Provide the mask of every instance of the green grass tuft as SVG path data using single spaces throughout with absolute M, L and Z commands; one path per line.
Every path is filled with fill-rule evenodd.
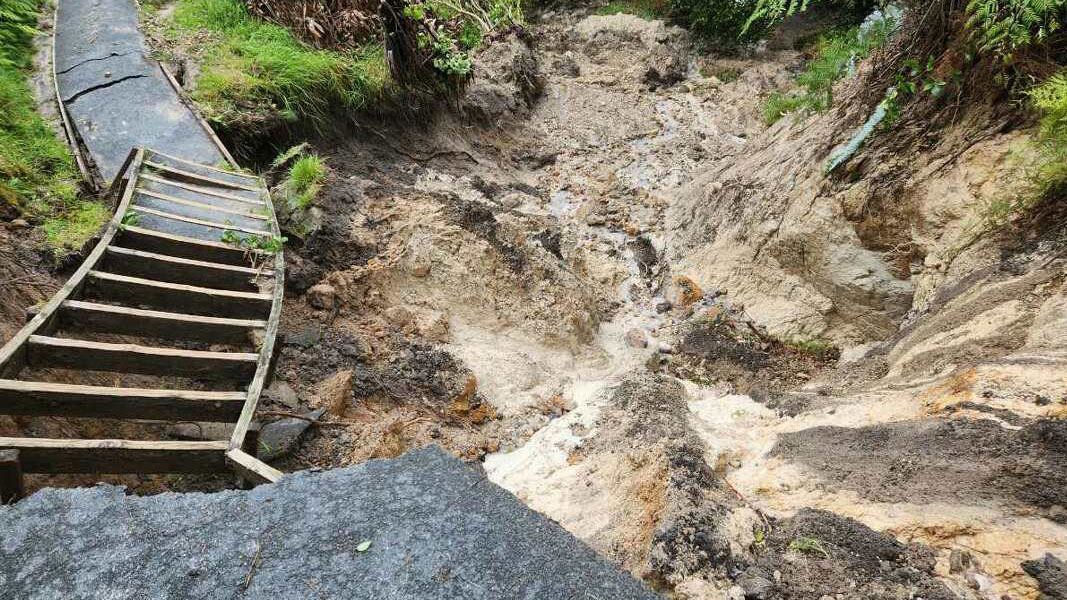
M 326 168 L 322 159 L 315 154 L 308 154 L 297 160 L 290 169 L 285 185 L 290 193 L 295 208 L 304 209 L 310 206 L 321 190 L 322 183 L 326 175 Z
M 173 16 L 173 33 L 179 36 L 206 31 L 215 34 L 215 40 L 203 53 L 204 64 L 192 97 L 212 121 L 224 124 L 236 123 L 252 114 L 273 114 L 289 120 L 306 120 L 322 124 L 333 111 L 362 110 L 383 97 L 391 80 L 381 47 L 373 44 L 354 51 L 333 51 L 313 49 L 300 42 L 287 29 L 252 17 L 242 3 L 236 0 L 179 0 Z
M 5 212 L 16 212 L 32 219 L 44 221 L 47 238 L 56 251 L 80 248 L 98 229 L 107 218 L 106 208 L 101 204 L 80 199 L 78 193 L 79 175 L 67 146 L 58 139 L 55 133 L 38 113 L 28 82 L 33 51 L 32 38 L 36 15 L 36 3 L 5 0 L 0 21 L 0 113 L 4 114 L 0 122 L 0 201 L 5 204 Z

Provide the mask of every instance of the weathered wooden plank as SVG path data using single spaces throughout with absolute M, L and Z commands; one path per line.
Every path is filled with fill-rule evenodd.
M 125 248 L 112 245 L 107 248 L 102 264 L 106 271 L 123 275 L 146 278 L 173 283 L 237 291 L 255 291 L 259 288 L 252 280 L 271 275 L 252 268 L 189 259 Z
M 245 392 L 230 392 L 153 389 L 92 386 L 31 381 L 0 380 L 0 414 L 36 416 L 54 416 L 189 421 L 235 422 L 238 417 L 245 399 Z
M 10 504 L 25 496 L 25 489 L 19 450 L 14 449 L 0 450 L 0 504 Z
M 72 300 L 65 301 L 60 310 L 61 327 L 69 330 L 101 332 L 164 339 L 186 340 L 222 344 L 250 344 L 252 331 L 265 328 L 267 321 L 215 317 L 149 310 Z
M 127 225 L 116 242 L 123 247 L 184 258 L 240 266 L 251 266 L 251 256 L 262 256 L 263 252 L 256 250 L 246 250 L 220 242 L 214 242 Z
M 86 282 L 86 293 L 90 297 L 132 305 L 173 311 L 180 310 L 184 313 L 239 318 L 262 318 L 270 313 L 272 305 L 272 294 L 251 292 L 240 292 L 163 282 L 150 279 L 134 277 L 96 271 L 91 271 Z
M 19 438 L 0 438 L 0 449 L 13 449 L 19 451 L 22 470 L 28 473 L 58 474 L 63 473 L 214 473 L 227 471 L 226 443 L 215 441 L 145 441 L 110 439 L 86 440 L 78 439 Z
M 254 207 L 259 207 L 265 204 L 263 197 L 264 190 L 260 189 L 254 190 L 243 190 L 226 192 L 215 188 L 209 188 L 195 185 L 184 182 L 171 180 L 151 173 L 144 173 L 139 176 L 140 180 L 174 188 L 185 190 L 199 194 L 247 203 Z M 246 196 L 237 195 L 242 193 Z
M 219 187 L 239 189 L 260 192 L 263 186 L 257 182 L 253 183 L 241 183 L 234 181 L 228 181 L 218 177 L 214 177 L 154 161 L 145 161 L 145 165 L 152 169 L 170 174 L 168 179 L 179 178 L 202 182 L 206 184 Z
M 211 218 L 225 224 L 226 219 L 233 218 L 250 220 L 254 222 L 264 222 L 270 218 L 264 215 L 265 210 L 261 205 L 257 206 L 229 201 L 222 198 L 207 202 L 185 198 L 146 188 L 142 186 L 136 190 L 134 205 L 140 204 L 139 196 L 150 197 L 166 203 L 217 214 Z M 164 211 L 176 214 L 182 214 L 171 208 L 158 208 Z
M 251 183 L 259 181 L 259 176 L 232 170 L 225 169 L 192 161 L 188 159 L 165 153 L 157 150 L 149 149 L 149 160 L 187 169 L 194 172 L 199 172 L 216 173 L 222 175 L 235 177 Z
M 240 417 L 235 426 L 230 442 L 230 449 L 242 449 L 245 437 L 254 417 L 261 393 L 272 373 L 272 360 L 276 338 L 279 326 L 284 295 L 284 287 L 281 283 L 284 279 L 284 259 L 281 250 L 274 255 L 274 269 L 277 283 L 274 287 L 270 313 L 267 319 L 267 328 L 264 335 L 260 350 L 259 360 L 255 375 L 248 387 L 248 396 Z M 277 228 L 277 221 L 272 219 L 272 226 Z
M 254 483 L 273 483 L 282 477 L 283 473 L 258 459 L 238 449 L 230 449 L 225 456 L 231 466 L 242 479 Z
M 0 376 L 14 377 L 23 366 L 26 352 L 25 343 L 31 336 L 39 333 L 46 334 L 52 333 L 55 323 L 54 316 L 62 302 L 80 293 L 87 274 L 92 271 L 119 230 L 122 218 L 129 205 L 136 182 L 136 175 L 143 160 L 143 151 L 139 150 L 129 167 L 134 175 L 132 180 L 125 190 L 116 211 L 99 241 L 82 264 L 59 290 L 40 310 L 33 318 L 0 349 Z
M 27 363 L 35 367 L 48 368 L 58 368 L 167 376 L 178 376 L 205 379 L 246 381 L 254 376 L 259 355 L 250 353 L 197 351 L 126 344 L 119 344 L 31 335 L 27 345 Z
M 142 213 L 180 222 L 189 223 L 219 230 L 220 234 L 226 231 L 231 231 L 238 232 L 250 235 L 265 236 L 272 236 L 271 232 L 265 229 L 249 227 L 225 222 L 215 221 L 188 216 L 140 205 L 130 206 L 130 210 L 136 213 Z

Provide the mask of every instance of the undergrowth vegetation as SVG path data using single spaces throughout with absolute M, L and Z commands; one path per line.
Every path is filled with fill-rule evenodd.
M 344 0 L 333 3 L 299 2 L 288 4 L 234 0 L 179 0 L 164 33 L 172 46 L 186 49 L 202 65 L 191 95 L 211 122 L 230 127 L 248 127 L 260 122 L 310 123 L 321 127 L 335 117 L 387 107 L 405 90 L 432 97 L 449 94 L 462 87 L 472 70 L 471 52 L 485 43 L 491 32 L 522 22 L 521 0 L 430 0 L 383 3 L 380 17 L 377 4 L 358 0 Z
M 855 27 L 843 30 L 836 30 L 820 36 L 815 45 L 814 58 L 807 63 L 802 73 L 797 77 L 796 82 L 802 89 L 798 91 L 772 93 L 763 106 L 763 116 L 768 125 L 775 123 L 785 114 L 800 110 L 813 112 L 824 111 L 830 108 L 833 102 L 833 84 L 846 75 L 854 73 L 857 63 L 868 56 L 873 50 L 883 45 L 896 27 L 895 19 L 888 18 L 874 22 L 867 28 Z
M 1039 113 L 1039 122 L 1029 155 L 1033 157 L 1020 168 L 1026 181 L 1021 190 L 1011 195 L 1003 195 L 993 200 L 987 208 L 983 216 L 985 229 L 998 229 L 1016 220 L 1042 216 L 1045 211 L 1067 204 L 1067 69 L 1028 91 L 1027 95 L 1032 106 Z
M 57 251 L 80 248 L 98 229 L 107 217 L 107 209 L 102 204 L 79 198 L 79 176 L 68 148 L 56 137 L 55 133 L 36 111 L 35 101 L 28 84 L 33 50 L 32 42 L 37 18 L 37 3 L 32 0 L 1 0 L 0 5 L 0 111 L 3 115 L 0 125 L 0 212 L 7 218 L 22 216 L 34 221 L 42 222 L 48 241 Z
M 194 36 L 203 31 L 211 32 L 213 40 L 199 50 L 203 61 L 201 74 L 191 95 L 211 121 L 228 125 L 237 124 L 250 118 L 269 118 L 277 116 L 289 121 L 305 120 L 314 123 L 323 123 L 335 111 L 359 111 L 382 98 L 389 83 L 388 71 L 381 47 L 372 43 L 360 48 L 336 51 L 315 49 L 298 40 L 285 28 L 253 17 L 240 0 L 179 0 L 173 16 L 173 34 Z

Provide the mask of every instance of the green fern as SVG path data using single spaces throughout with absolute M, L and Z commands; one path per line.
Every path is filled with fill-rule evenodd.
M 970 0 L 967 5 L 967 26 L 971 32 L 972 38 L 980 52 L 995 52 L 1010 61 L 1017 49 L 1042 42 L 1062 26 L 1067 5 L 1067 0 Z

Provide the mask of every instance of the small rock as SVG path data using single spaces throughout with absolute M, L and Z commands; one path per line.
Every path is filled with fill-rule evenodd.
M 352 389 L 354 374 L 350 368 L 338 372 L 318 384 L 315 395 L 310 404 L 317 408 L 323 408 L 332 415 L 338 416 L 343 414 L 352 395 Z
M 268 399 L 292 409 L 299 409 L 299 401 L 296 393 L 289 384 L 283 381 L 274 381 L 264 392 L 264 396 Z
M 764 600 L 770 597 L 774 587 L 774 583 L 769 579 L 759 575 L 751 574 L 747 572 L 741 576 L 737 582 L 742 589 L 746 600 Z
M 18 218 L 13 220 L 9 222 L 9 227 L 15 229 L 19 229 L 26 228 L 30 226 L 26 219 Z
M 674 348 L 670 344 L 664 343 L 660 343 L 658 346 L 658 352 L 662 354 L 674 354 Z
M 308 289 L 307 296 L 308 302 L 315 308 L 328 310 L 333 308 L 335 304 L 336 289 L 331 285 L 324 283 L 320 283 Z
M 655 306 L 655 311 L 659 314 L 663 314 L 670 311 L 672 305 L 669 301 L 662 299 L 656 301 Z
M 586 224 L 593 226 L 598 226 L 603 225 L 606 221 L 605 215 L 598 213 L 590 213 L 586 218 Z
M 644 332 L 639 329 L 635 328 L 626 332 L 625 339 L 626 344 L 631 347 L 640 349 L 647 348 L 648 344 L 647 338 Z
M 258 455 L 261 460 L 270 461 L 287 455 L 294 450 L 301 436 L 311 425 L 311 420 L 318 420 L 325 412 L 324 407 L 303 414 L 309 420 L 294 418 L 286 418 L 264 425 L 260 433 Z

